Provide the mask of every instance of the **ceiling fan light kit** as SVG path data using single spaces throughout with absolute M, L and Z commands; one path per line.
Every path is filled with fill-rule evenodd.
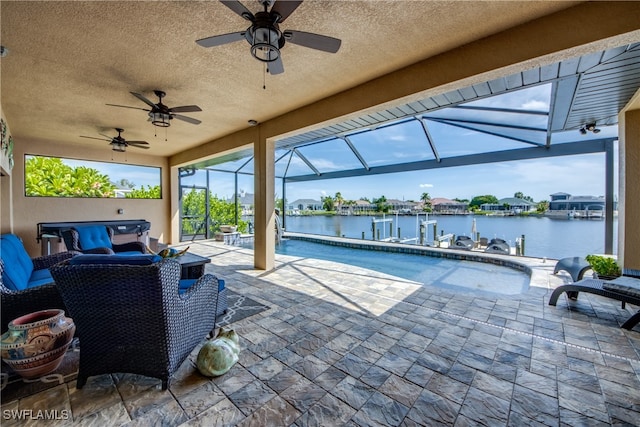
M 247 30 L 247 38 L 251 37 L 252 41 L 250 42 L 251 46 L 250 50 L 253 57 L 262 62 L 272 62 L 277 60 L 280 56 L 279 44 L 280 36 L 279 31 L 269 28 L 259 28 L 252 32 Z
M 153 125 L 160 127 L 167 127 L 171 126 L 169 121 L 172 117 L 168 114 L 166 114 L 158 112 L 149 112 L 149 119 Z
M 115 143 L 113 142 L 109 144 L 112 146 L 112 150 L 118 152 L 126 152 L 126 147 L 127 145 L 123 143 Z

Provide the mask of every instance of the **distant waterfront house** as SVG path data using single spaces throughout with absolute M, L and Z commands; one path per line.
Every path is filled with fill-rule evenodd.
M 373 211 L 377 210 L 376 209 L 376 205 L 366 200 L 359 199 L 359 200 L 354 201 L 354 202 L 353 206 L 350 206 L 351 212 L 356 213 L 363 213 Z M 345 208 L 344 206 L 343 209 Z
M 253 215 L 254 194 L 252 193 L 241 192 L 240 194 L 233 196 L 227 200 L 230 203 L 234 203 L 237 196 L 238 202 L 242 210 L 242 215 Z
M 415 207 L 419 203 L 414 202 L 395 199 L 387 199 L 387 203 L 389 206 L 391 211 L 395 212 L 404 213 L 411 213 Z
M 551 199 L 547 214 L 552 216 L 555 215 L 565 215 L 569 212 L 578 212 L 590 217 L 589 212 L 595 212 L 602 213 L 605 208 L 605 200 L 604 196 L 588 196 L 590 195 L 572 196 L 571 194 L 559 192 L 550 195 Z M 617 203 L 614 201 L 614 210 L 617 210 Z
M 468 211 L 468 203 L 460 202 L 444 198 L 432 198 L 431 203 L 432 209 L 434 213 L 447 214 L 458 214 L 463 213 Z
M 311 199 L 298 199 L 287 205 L 287 211 L 314 211 L 323 210 L 323 206 L 322 202 L 317 200 Z
M 481 205 L 480 207 L 482 211 L 501 211 L 514 213 L 531 212 L 535 212 L 538 204 L 523 199 L 517 198 L 504 198 L 499 200 L 498 203 L 486 203 Z

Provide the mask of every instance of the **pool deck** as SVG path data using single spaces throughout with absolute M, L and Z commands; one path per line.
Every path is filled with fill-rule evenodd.
M 168 392 L 160 391 L 160 381 L 132 375 L 116 374 L 90 378 L 84 389 L 78 391 L 71 382 L 14 402 L 3 402 L 2 409 L 71 409 L 75 425 L 296 426 L 377 426 L 488 425 L 492 426 L 637 425 L 640 419 L 640 325 L 630 332 L 619 327 L 638 307 L 621 308 L 618 302 L 582 293 L 576 302 L 562 296 L 556 307 L 547 305 L 552 289 L 570 279 L 568 275 L 553 276 L 554 261 L 519 257 L 532 271 L 532 283 L 525 295 L 493 296 L 471 292 L 455 292 L 343 264 L 277 254 L 272 272 L 253 269 L 253 251 L 212 241 L 197 241 L 177 246 L 212 259 L 205 270 L 225 279 L 228 288 L 270 306 L 268 310 L 231 325 L 241 337 L 241 360 L 225 375 L 211 380 L 198 374 L 193 365 L 198 347 L 175 375 Z M 3 420 L 2 426 L 18 424 Z

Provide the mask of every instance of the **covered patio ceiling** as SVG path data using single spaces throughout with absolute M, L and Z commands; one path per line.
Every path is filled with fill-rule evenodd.
M 518 73 L 365 115 L 336 124 L 276 141 L 276 176 L 289 182 L 346 177 L 544 157 L 605 152 L 605 143 L 617 139 L 618 114 L 640 87 L 640 43 L 634 43 L 522 71 Z M 214 170 L 253 174 L 252 150 L 246 150 L 194 164 L 193 168 L 206 168 Z M 438 131 L 444 126 L 465 130 L 467 142 L 452 139 L 452 133 Z M 373 147 L 377 144 L 386 144 L 388 151 L 402 151 L 401 155 L 380 157 Z M 409 135 L 410 141 L 394 142 L 394 135 Z

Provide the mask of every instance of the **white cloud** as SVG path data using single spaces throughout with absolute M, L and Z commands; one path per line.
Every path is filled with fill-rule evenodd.
M 432 184 L 419 184 L 419 187 L 422 188 L 431 188 L 435 186 Z
M 549 106 L 548 102 L 546 102 L 538 100 L 532 100 L 525 102 L 522 106 L 523 109 L 532 110 L 540 110 L 544 111 L 548 110 Z

